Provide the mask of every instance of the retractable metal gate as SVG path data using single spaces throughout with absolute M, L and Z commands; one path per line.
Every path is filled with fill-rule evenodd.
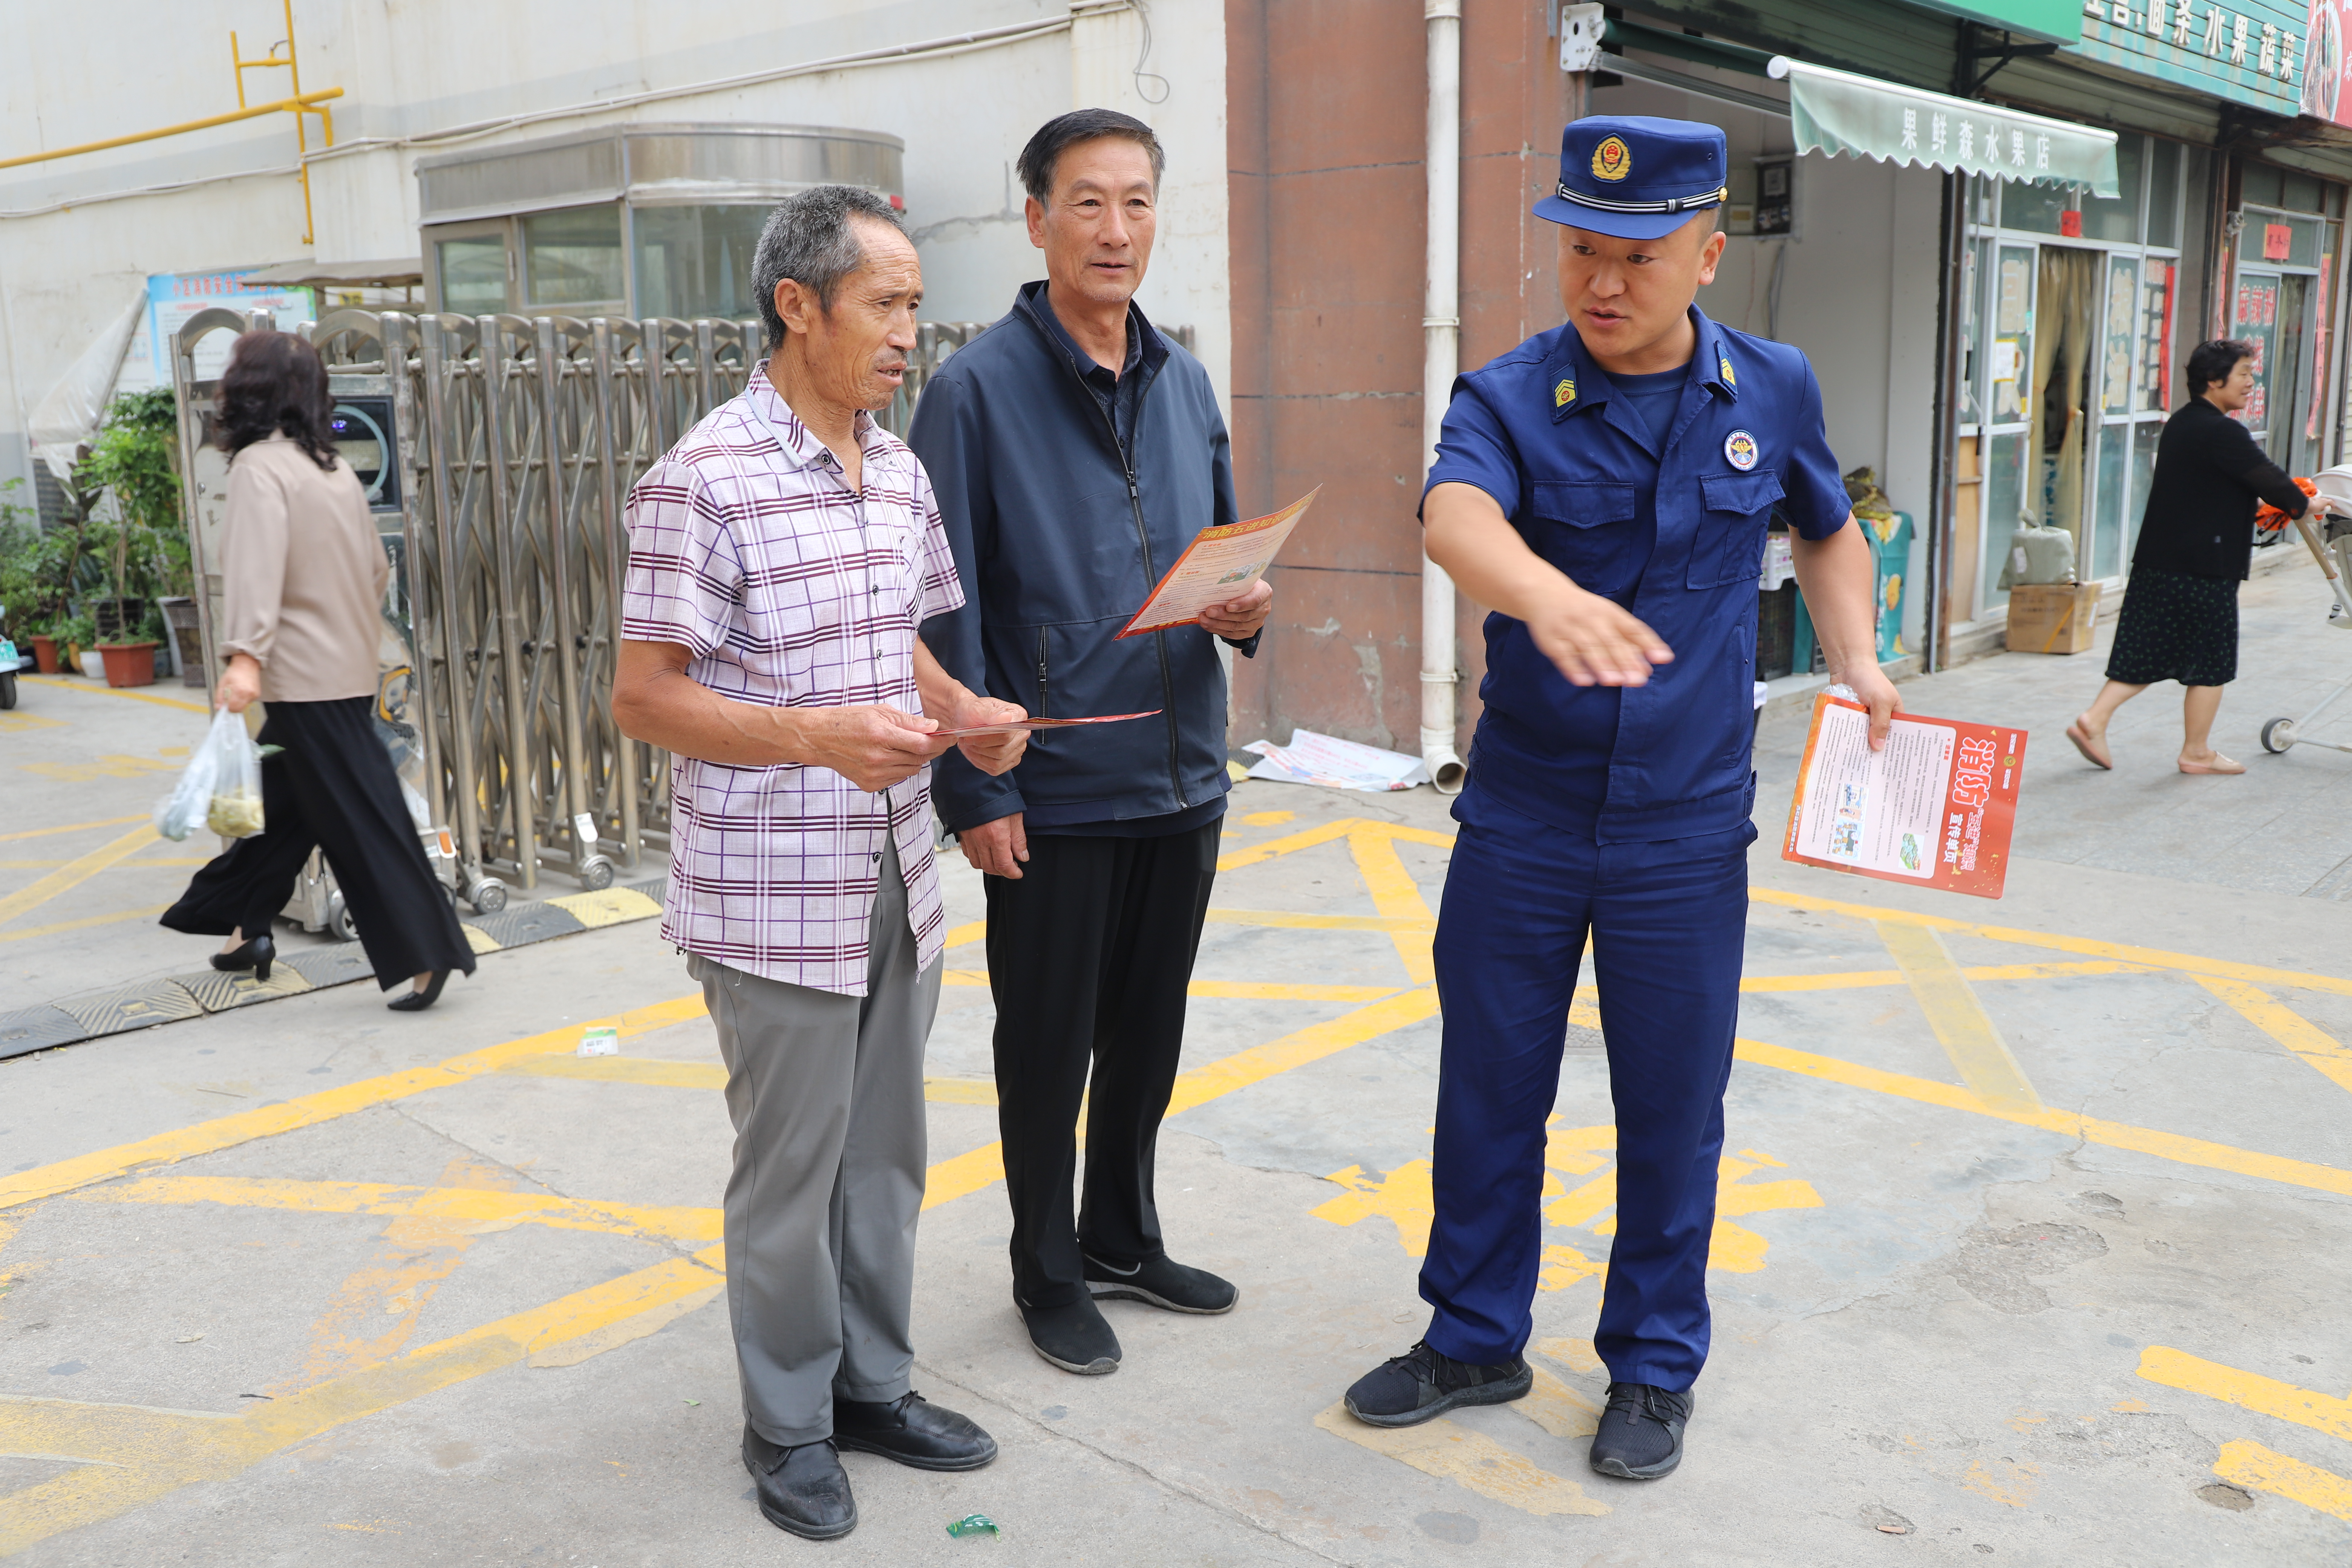
M 543 869 L 559 870 L 592 890 L 669 842 L 670 755 L 622 735 L 610 713 L 627 545 L 622 510 L 630 488 L 701 416 L 739 391 L 760 356 L 757 321 L 479 317 L 341 310 L 303 330 L 326 361 L 333 395 L 387 410 L 394 428 L 382 434 L 395 481 L 371 489 L 396 569 L 385 613 L 402 645 L 405 668 L 389 668 L 379 712 L 396 701 L 413 720 L 415 767 L 403 770 L 425 802 L 450 883 L 479 910 L 502 907 L 508 885 L 534 889 Z M 211 333 L 271 327 L 269 313 L 210 310 L 190 320 L 173 342 L 187 510 L 207 659 L 217 668 L 218 537 L 226 465 L 209 440 L 216 381 L 199 374 L 197 342 Z M 923 384 L 942 361 L 985 329 L 982 323 L 923 323 L 904 389 L 879 419 L 902 434 Z

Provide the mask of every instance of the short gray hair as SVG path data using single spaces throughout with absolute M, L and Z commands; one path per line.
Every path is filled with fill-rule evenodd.
M 904 233 L 903 221 L 887 198 L 866 187 L 834 184 L 816 186 L 784 199 L 769 215 L 754 251 L 752 286 L 771 353 L 782 344 L 787 331 L 774 301 L 778 284 L 789 278 L 814 294 L 821 308 L 829 312 L 841 282 L 865 262 L 864 249 L 850 223 L 854 216 L 870 219 Z

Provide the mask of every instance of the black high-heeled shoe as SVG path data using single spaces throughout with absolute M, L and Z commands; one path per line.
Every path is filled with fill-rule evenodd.
M 252 970 L 259 982 L 267 983 L 276 953 L 272 936 L 265 933 L 249 939 L 232 951 L 213 954 L 209 963 L 215 970 L 233 973 Z
M 389 1010 L 410 1012 L 421 1011 L 429 1007 L 437 1000 L 451 972 L 445 970 L 433 973 L 425 988 L 421 991 L 415 991 L 387 1004 Z

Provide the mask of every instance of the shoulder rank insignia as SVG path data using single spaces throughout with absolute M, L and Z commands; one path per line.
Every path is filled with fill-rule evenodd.
M 1576 387 L 1572 378 L 1563 378 L 1556 385 L 1554 392 L 1554 405 L 1556 409 L 1571 404 L 1576 396 Z
M 1727 384 L 1736 388 L 1737 380 L 1733 366 L 1727 357 L 1719 353 L 1718 362 L 1720 376 Z

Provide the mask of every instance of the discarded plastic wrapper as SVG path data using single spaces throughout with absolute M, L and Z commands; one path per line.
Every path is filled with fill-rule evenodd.
M 618 1052 L 618 1037 L 616 1029 L 609 1026 L 597 1026 L 583 1030 L 575 1054 L 581 1058 L 617 1056 Z
M 992 1537 L 1001 1534 L 997 1524 L 984 1514 L 974 1513 L 947 1524 L 946 1531 L 952 1537 L 961 1537 L 967 1535 L 985 1534 Z
M 1426 763 L 1421 759 L 1297 728 L 1287 747 L 1262 740 L 1243 748 L 1263 759 L 1249 770 L 1248 777 L 1370 792 L 1399 791 L 1430 781 Z

